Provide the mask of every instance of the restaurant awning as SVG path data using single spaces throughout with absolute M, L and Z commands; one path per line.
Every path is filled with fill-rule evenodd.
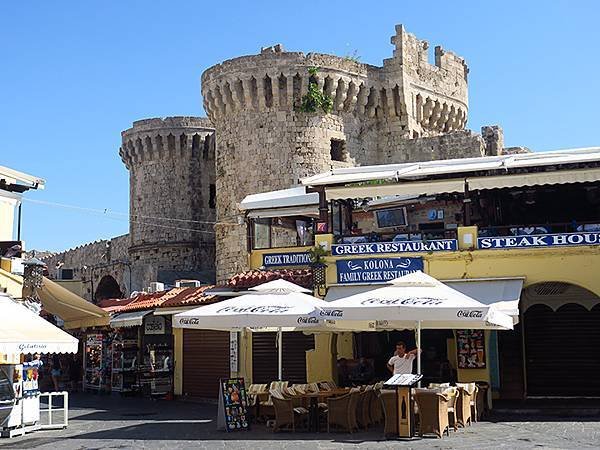
M 248 195 L 239 203 L 239 208 L 246 211 L 260 209 L 284 208 L 294 206 L 318 205 L 319 199 L 318 193 L 307 193 L 305 186 L 297 186 L 292 188 L 261 193 Z
M 283 208 L 269 209 L 257 209 L 248 212 L 247 216 L 250 218 L 265 218 L 286 217 L 301 216 L 318 217 L 319 215 L 318 205 L 306 205 L 302 206 L 299 206 Z
M 0 295 L 0 353 L 8 355 L 35 353 L 76 353 L 78 349 L 78 340 L 41 317 L 20 303 L 5 295 Z
M 44 277 L 43 281 L 42 288 L 37 290 L 41 302 L 45 310 L 63 320 L 65 329 L 71 329 L 84 327 L 105 326 L 109 324 L 109 313 L 56 283 Z
M 410 196 L 432 195 L 446 193 L 464 192 L 465 188 L 465 180 L 461 178 L 459 179 L 435 180 L 424 182 L 404 182 L 385 184 L 370 184 L 350 186 L 330 187 L 326 188 L 326 195 L 328 200 L 344 199 L 349 198 L 361 198 L 391 196 L 395 195 Z
M 143 318 L 147 315 L 153 312 L 152 310 L 142 310 L 144 311 L 127 312 L 119 314 L 110 319 L 110 326 L 113 328 L 120 328 L 137 326 L 141 326 L 143 322 Z
M 545 185 L 581 183 L 600 181 L 600 168 L 593 169 L 569 170 L 509 175 L 481 177 L 467 179 L 469 190 L 478 190 L 495 189 L 519 187 Z

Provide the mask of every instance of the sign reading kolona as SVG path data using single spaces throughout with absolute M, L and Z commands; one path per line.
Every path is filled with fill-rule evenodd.
M 337 256 L 366 254 L 403 253 L 414 252 L 452 251 L 458 249 L 457 239 L 439 239 L 441 240 L 419 241 L 383 242 L 371 243 L 341 244 L 332 245 L 332 255 Z
M 422 258 L 416 257 L 414 258 L 375 258 L 363 259 L 341 260 L 336 261 L 337 271 L 337 281 L 339 284 L 362 283 L 371 283 L 384 282 L 418 271 L 423 271 L 424 266 Z

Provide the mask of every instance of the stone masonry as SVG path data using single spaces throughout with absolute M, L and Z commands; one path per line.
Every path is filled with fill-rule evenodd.
M 246 267 L 246 226 L 242 224 L 238 203 L 248 194 L 291 187 L 303 177 L 326 171 L 331 167 L 479 156 L 485 155 L 488 144 L 477 134 L 464 130 L 468 112 L 467 77 L 468 70 L 464 59 L 439 47 L 435 47 L 435 66 L 427 62 L 428 43 L 408 33 L 400 24 L 391 40 L 395 47 L 394 54 L 379 67 L 336 56 L 312 53 L 285 52 L 280 45 L 263 49 L 259 55 L 238 57 L 209 68 L 202 74 L 202 89 L 205 109 L 216 129 L 217 217 L 216 233 L 217 249 L 217 280 L 223 280 Z M 311 82 L 316 83 L 321 90 L 333 100 L 333 110 L 329 114 L 299 112 L 298 107 Z M 331 151 L 335 144 L 344 149 L 336 155 Z M 311 67 L 319 68 L 316 76 L 309 73 Z
M 145 288 L 154 280 L 172 284 L 176 278 L 193 278 L 208 282 L 223 281 L 234 274 L 247 269 L 246 226 L 238 204 L 248 194 L 287 188 L 297 184 L 300 178 L 338 167 L 479 156 L 502 153 L 503 149 L 502 130 L 496 126 L 482 128 L 482 136 L 466 129 L 468 106 L 467 66 L 464 59 L 439 47 L 434 48 L 434 65 L 428 62 L 428 43 L 417 38 L 398 25 L 391 42 L 394 46 L 393 55 L 380 66 L 365 64 L 349 58 L 314 53 L 286 52 L 280 44 L 262 49 L 259 55 L 244 56 L 225 61 L 206 70 L 201 77 L 202 95 L 208 118 L 174 117 L 139 120 L 122 133 L 121 157 L 130 174 L 130 233 L 126 236 L 90 244 L 48 258 L 50 269 L 59 262 L 78 270 L 83 266 L 98 267 L 97 272 L 114 276 L 124 293 Z M 298 110 L 311 82 L 333 102 L 332 112 L 307 113 Z M 102 246 L 119 239 L 120 257 L 128 263 L 107 265 Z M 317 67 L 316 75 L 308 72 Z

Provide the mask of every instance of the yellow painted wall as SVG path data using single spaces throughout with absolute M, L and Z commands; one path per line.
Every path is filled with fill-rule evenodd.
M 5 288 L 8 294 L 15 298 L 21 298 L 23 285 L 22 277 L 11 273 L 7 271 L 0 269 L 0 287 Z
M 183 389 L 183 328 L 172 328 L 174 343 L 174 360 L 175 364 L 174 371 L 174 395 L 182 395 Z
M 306 352 L 307 382 L 309 383 L 323 381 L 331 381 L 333 380 L 335 352 L 333 346 L 334 337 L 332 333 L 317 333 L 314 335 L 315 343 L 315 349 Z
M 447 349 L 448 359 L 452 365 L 457 371 L 458 382 L 465 383 L 477 381 L 485 381 L 490 382 L 490 375 L 489 371 L 490 363 L 490 353 L 489 342 L 490 332 L 486 330 L 485 335 L 486 369 L 458 369 L 456 347 L 456 340 L 451 338 L 447 340 Z
M 600 296 L 600 277 L 597 272 L 600 265 L 600 246 L 558 247 L 492 250 L 465 250 L 448 252 L 387 254 L 371 255 L 375 257 L 393 257 L 420 256 L 424 259 L 425 272 L 438 279 L 462 279 L 500 277 L 525 277 L 524 287 L 547 281 L 558 281 L 578 285 Z M 307 356 L 307 369 L 311 380 L 317 381 L 321 378 L 326 378 L 327 370 L 333 370 L 332 355 L 327 353 L 328 344 L 321 338 L 317 339 L 318 350 Z M 489 369 L 458 369 L 458 377 L 461 382 L 481 380 L 490 381 Z M 337 344 L 337 358 L 352 358 L 353 354 L 351 333 L 338 335 Z M 352 259 L 353 257 L 334 257 L 330 256 L 325 259 L 327 266 L 327 286 L 337 283 L 337 277 L 335 260 L 340 259 Z M 259 267 L 262 262 L 262 254 L 267 253 L 284 252 L 286 249 L 270 249 L 253 252 L 251 259 L 254 263 L 253 267 Z M 455 341 L 451 339 L 448 343 L 448 354 L 456 368 L 456 358 Z M 489 368 L 489 332 L 486 332 L 486 355 Z M 308 247 L 287 249 L 288 251 L 300 251 Z M 475 232 L 474 239 L 478 238 L 475 230 L 468 228 L 467 232 Z M 370 255 L 357 255 L 353 258 L 364 258 Z M 330 234 L 323 237 L 328 239 Z M 248 359 L 251 363 L 251 354 Z

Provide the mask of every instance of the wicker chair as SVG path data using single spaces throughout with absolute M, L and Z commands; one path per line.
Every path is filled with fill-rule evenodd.
M 352 432 L 352 425 L 349 414 L 351 395 L 347 394 L 342 396 L 334 398 L 327 398 L 327 431 L 330 432 L 332 428 L 342 428 L 348 432 Z
M 282 429 L 287 429 L 292 431 L 296 431 L 296 425 L 297 421 L 303 422 L 307 422 L 308 418 L 308 410 L 301 407 L 294 407 L 291 399 L 286 399 L 278 398 L 278 396 L 272 394 L 272 400 L 275 412 L 275 423 L 273 431 L 276 432 Z
M 475 385 L 473 393 L 471 395 L 470 405 L 471 407 L 471 418 L 472 422 L 478 422 L 478 408 L 477 401 L 479 390 L 479 386 Z
M 463 387 L 458 387 L 458 394 L 455 407 L 456 414 L 457 420 L 457 424 L 462 427 L 466 427 L 467 425 L 471 425 L 472 421 L 471 416 L 471 396 L 467 388 Z
M 371 397 L 369 408 L 370 422 L 373 424 L 380 424 L 383 419 L 383 413 L 382 404 L 379 398 L 379 391 L 373 387 Z
M 444 394 L 449 398 L 448 405 L 448 418 L 449 424 L 456 432 L 458 429 L 456 410 L 457 398 L 459 393 L 457 388 L 452 387 L 445 389 Z
M 384 436 L 398 436 L 397 398 L 395 390 L 381 390 L 379 395 L 384 417 Z
M 372 390 L 364 390 L 359 392 L 356 411 L 357 425 L 360 429 L 367 430 L 370 424 L 370 419 L 369 410 L 371 398 Z
M 489 383 L 483 381 L 481 382 L 475 382 L 478 387 L 478 392 L 476 397 L 477 409 L 477 421 L 484 417 L 489 413 L 488 399 Z
M 441 439 L 444 433 L 449 434 L 448 411 L 448 404 L 449 400 L 446 395 L 435 392 L 417 392 L 414 397 L 417 403 L 419 411 L 419 434 L 421 437 L 425 434 L 434 434 Z

